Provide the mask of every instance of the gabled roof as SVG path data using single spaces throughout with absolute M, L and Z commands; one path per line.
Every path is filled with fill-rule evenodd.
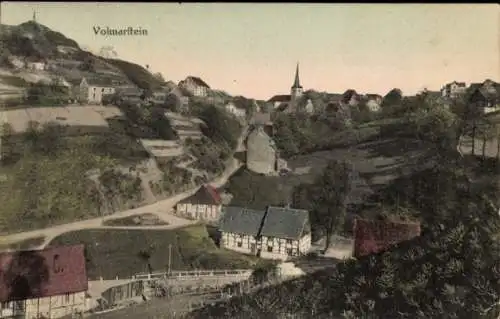
M 111 87 L 112 85 L 111 81 L 110 79 L 106 79 L 95 77 L 93 78 L 84 78 L 89 86 L 94 86 L 107 87 Z
M 305 226 L 309 219 L 309 214 L 307 210 L 294 209 L 286 207 L 283 208 L 279 207 L 268 206 L 260 234 L 262 236 L 292 239 L 299 239 Z
M 179 203 L 186 203 L 202 205 L 220 205 L 222 201 L 220 196 L 216 189 L 210 185 L 204 185 L 199 188 L 197 192 L 191 196 L 185 199 L 180 201 Z
M 249 235 L 254 236 L 258 236 L 261 228 L 261 225 L 265 215 L 265 211 L 255 210 L 245 208 L 235 207 L 224 207 L 222 216 L 219 227 L 222 232 L 226 232 Z
M 358 95 L 356 91 L 352 89 L 349 89 L 345 91 L 342 96 L 342 100 L 344 103 L 348 103 L 352 98 L 353 97 L 358 97 Z
M 369 99 L 376 99 L 381 98 L 379 99 L 384 98 L 381 95 L 377 94 L 365 94 L 366 98 Z
M 196 84 L 196 85 L 201 86 L 208 88 L 210 88 L 208 84 L 201 79 L 202 78 L 192 76 L 188 76 L 185 81 L 190 80 Z
M 267 101 L 270 102 L 289 102 L 291 99 L 291 95 L 276 95 Z

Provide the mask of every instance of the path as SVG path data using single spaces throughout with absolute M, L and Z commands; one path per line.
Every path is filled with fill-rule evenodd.
M 54 238 L 64 233 L 78 230 L 91 228 L 134 229 L 173 229 L 186 226 L 196 222 L 177 217 L 171 214 L 174 207 L 177 202 L 192 195 L 197 191 L 198 187 L 196 188 L 146 206 L 115 213 L 107 216 L 69 223 L 42 229 L 12 234 L 1 237 L 1 241 L 11 243 L 43 236 L 45 237 L 44 243 L 38 247 L 44 247 Z M 153 226 L 132 226 L 128 227 L 122 226 L 118 227 L 110 226 L 102 226 L 103 222 L 112 219 L 126 217 L 145 213 L 154 213 L 169 223 L 169 225 Z M 225 184 L 229 177 L 235 173 L 242 165 L 239 161 L 233 158 L 222 175 L 212 181 L 210 184 L 217 188 Z

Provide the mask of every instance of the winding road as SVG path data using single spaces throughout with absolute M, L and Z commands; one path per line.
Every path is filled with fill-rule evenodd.
M 15 243 L 21 241 L 39 237 L 44 237 L 43 243 L 30 249 L 38 249 L 43 248 L 49 244 L 55 237 L 68 232 L 84 229 L 104 229 L 102 228 L 117 229 L 175 229 L 196 223 L 196 221 L 189 220 L 172 215 L 173 210 L 177 202 L 192 195 L 197 191 L 199 186 L 190 190 L 145 206 L 114 213 L 106 216 L 63 224 L 41 229 L 11 234 L 0 237 L 0 242 L 4 245 Z M 142 214 L 149 213 L 155 214 L 162 220 L 168 222 L 168 225 L 128 226 L 104 226 L 103 222 L 108 220 Z M 225 184 L 230 177 L 242 166 L 242 163 L 233 157 L 223 173 L 209 183 L 216 188 L 218 188 Z M 239 139 L 237 149 L 240 149 L 245 137 L 243 133 Z

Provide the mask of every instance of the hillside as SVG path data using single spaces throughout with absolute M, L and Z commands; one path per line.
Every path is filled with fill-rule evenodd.
M 500 312 L 500 306 L 494 307 L 500 297 L 500 253 L 498 242 L 500 231 L 500 219 L 497 211 L 482 191 L 471 191 L 456 181 L 466 178 L 457 172 L 453 170 L 442 168 L 425 172 L 425 176 L 413 176 L 419 179 L 434 178 L 433 182 L 425 186 L 408 178 L 405 183 L 399 181 L 386 190 L 388 196 L 395 188 L 406 191 L 408 203 L 397 203 L 421 209 L 418 217 L 422 220 L 424 228 L 422 236 L 399 244 L 384 252 L 338 263 L 334 268 L 317 272 L 245 295 L 235 297 L 226 302 L 194 311 L 188 318 L 329 318 L 476 318 L 497 319 Z M 422 186 L 414 190 L 415 184 Z
M 125 84 L 132 83 L 143 89 L 156 88 L 162 83 L 142 66 L 130 62 L 114 59 L 106 59 L 81 49 L 77 42 L 41 24 L 30 21 L 16 26 L 0 25 L 0 68 L 11 69 L 15 63 L 13 60 L 24 61 L 22 60 L 35 61 L 43 60 L 50 63 L 52 67 L 48 70 L 37 73 L 45 74 L 47 78 L 54 76 L 62 76 L 71 82 L 85 77 L 90 78 L 94 77 L 105 78 L 116 82 Z M 23 74 L 16 73 L 10 76 L 23 78 Z M 26 83 L 18 81 L 17 86 L 26 87 Z M 5 77 L 0 77 L 0 84 L 5 84 Z M 33 80 L 27 82 L 37 82 Z
M 10 233 L 100 216 L 150 203 L 194 187 L 220 174 L 232 157 L 236 141 L 241 133 L 241 125 L 224 112 L 203 100 L 197 102 L 189 119 L 167 113 L 163 105 L 134 104 L 129 101 L 116 101 L 115 106 L 68 105 L 68 88 L 52 82 L 55 78 L 77 86 L 82 77 L 97 78 L 121 85 L 133 84 L 146 89 L 158 88 L 163 83 L 144 68 L 134 63 L 115 59 L 105 59 L 82 50 L 76 42 L 40 24 L 28 22 L 15 26 L 1 25 L 0 95 L 8 96 L 5 110 L 0 113 L 1 134 L 0 203 L 0 233 Z M 45 70 L 34 70 L 14 66 L 19 61 L 41 61 L 51 66 Z M 20 100 L 8 100 L 15 96 Z

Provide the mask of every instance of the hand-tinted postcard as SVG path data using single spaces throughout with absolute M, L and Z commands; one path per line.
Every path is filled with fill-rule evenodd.
M 491 4 L 152 3 L 116 3 L 2 2 L 0 13 L 0 164 L 0 318 L 160 318 L 225 319 L 292 318 L 296 319 L 359 318 L 500 318 L 500 6 Z

